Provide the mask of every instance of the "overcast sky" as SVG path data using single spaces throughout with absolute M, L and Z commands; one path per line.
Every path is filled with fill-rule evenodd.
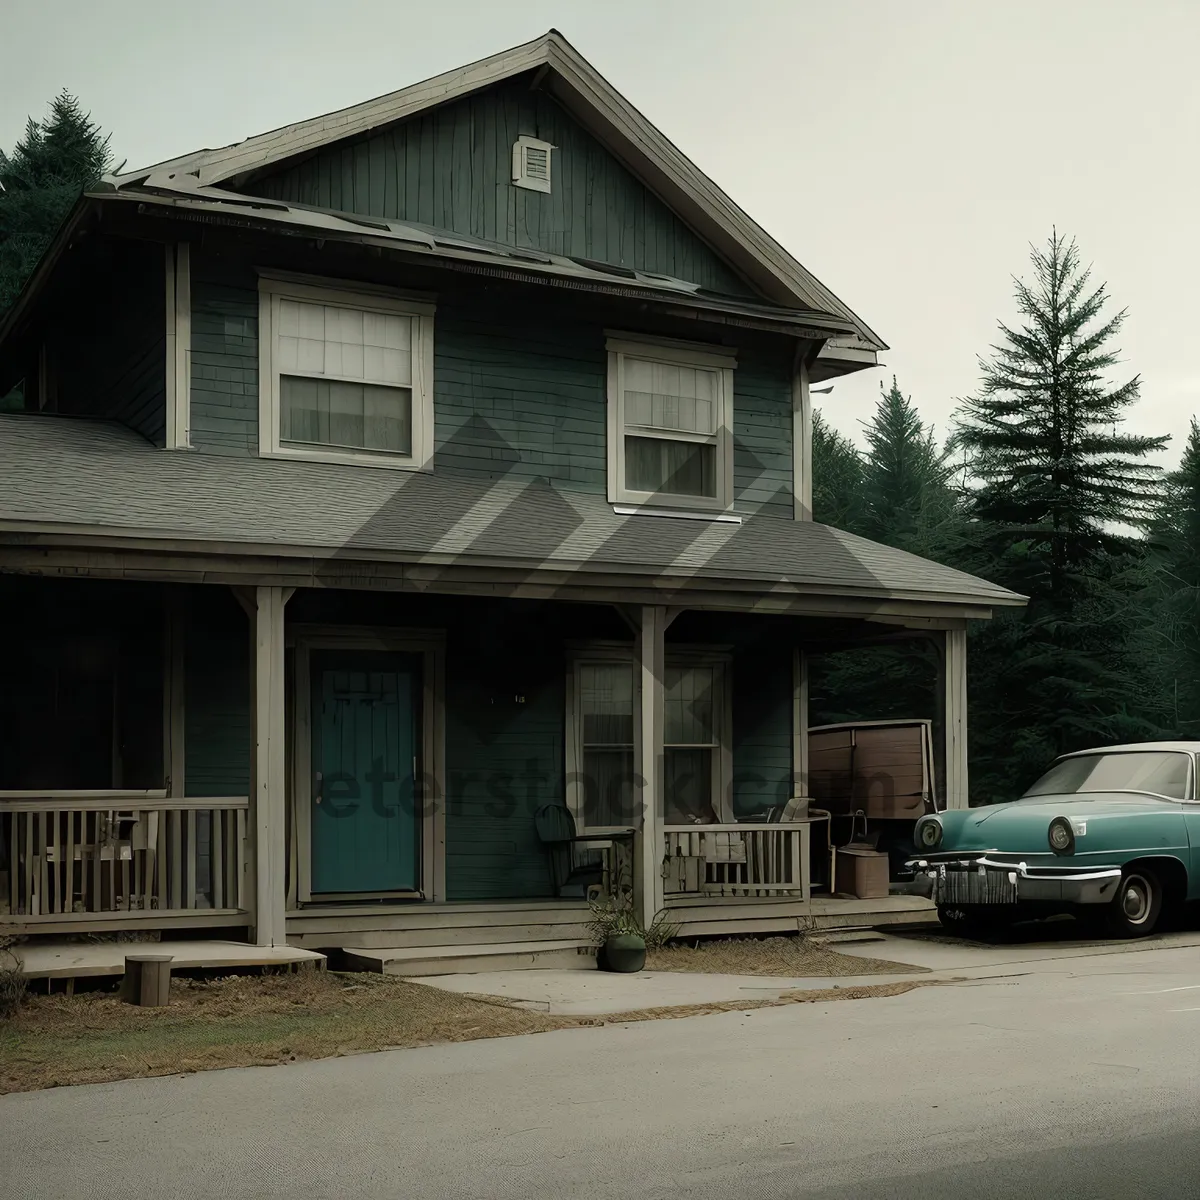
M 848 377 L 818 401 L 837 427 L 857 438 L 882 381 L 893 375 L 942 431 L 955 405 L 978 381 L 976 358 L 995 340 L 996 320 L 1013 318 L 1011 275 L 1028 271 L 1028 244 L 1045 240 L 1053 225 L 1078 238 L 1083 256 L 1130 315 L 1121 339 L 1125 375 L 1142 374 L 1144 396 L 1131 421 L 1137 431 L 1174 434 L 1171 463 L 1200 403 L 1200 288 L 1200 0 L 633 0 L 235 0 L 0 0 L 0 146 L 8 148 L 64 85 L 79 96 L 131 169 L 201 147 L 217 146 L 399 88 L 557 28 L 638 108 L 889 343 L 884 370 Z

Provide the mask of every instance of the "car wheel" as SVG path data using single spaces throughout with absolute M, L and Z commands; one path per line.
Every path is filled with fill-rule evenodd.
M 1158 925 L 1163 905 L 1163 888 L 1156 874 L 1147 867 L 1134 867 L 1123 874 L 1116 895 L 1109 905 L 1106 914 L 1108 931 L 1115 936 L 1130 938 L 1150 935 Z

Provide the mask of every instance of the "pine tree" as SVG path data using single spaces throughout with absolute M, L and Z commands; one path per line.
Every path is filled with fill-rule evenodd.
M 856 446 L 826 423 L 819 411 L 814 410 L 812 437 L 813 517 L 816 521 L 852 532 L 862 533 L 862 506 L 863 458 Z
M 814 518 L 878 541 L 933 558 L 944 557 L 950 550 L 957 509 L 947 452 L 938 447 L 932 427 L 926 426 L 893 377 L 890 389 L 883 388 L 873 418 L 866 426 L 867 455 L 822 423 L 814 423 Z M 810 662 L 811 714 L 814 723 L 933 716 L 936 663 L 930 645 L 916 640 L 903 644 L 852 649 L 814 657 Z
M 948 527 L 957 507 L 950 485 L 951 467 L 948 451 L 938 447 L 933 427 L 925 425 L 910 398 L 903 395 L 894 376 L 889 390 L 883 388 L 873 417 L 866 427 L 867 455 L 863 481 L 864 534 L 872 539 L 930 557 L 944 557 Z
M 1107 287 L 1090 288 L 1090 270 L 1081 268 L 1078 249 L 1054 232 L 1045 250 L 1033 250 L 1034 283 L 1016 282 L 1017 307 L 1024 321 L 1018 329 L 1000 325 L 1002 340 L 982 366 L 980 394 L 964 402 L 958 414 L 956 436 L 970 457 L 980 485 L 972 498 L 977 572 L 1031 597 L 1025 613 L 993 622 L 973 639 L 972 713 L 973 779 L 994 799 L 1009 795 L 1057 754 L 1087 744 L 1146 736 L 1156 731 L 1130 705 L 1145 681 L 1134 651 L 1140 543 L 1129 531 L 1144 527 L 1158 509 L 1160 470 L 1143 459 L 1166 445 L 1168 438 L 1127 435 L 1119 427 L 1140 392 L 1138 376 L 1114 388 L 1104 378 L 1119 360 L 1111 341 L 1123 326 L 1125 311 L 1106 317 Z
M 1148 656 L 1158 665 L 1159 687 L 1164 709 L 1163 727 L 1180 737 L 1200 737 L 1200 424 L 1193 418 L 1189 437 L 1178 469 L 1169 475 L 1157 519 L 1152 526 L 1154 576 L 1148 592 L 1148 618 L 1144 623 Z
M 29 118 L 24 135 L 9 156 L 0 151 L 0 317 L 10 307 L 81 192 L 96 181 L 110 166 L 109 139 L 81 108 L 76 98 L 64 90 L 51 104 L 48 117 L 41 123 Z

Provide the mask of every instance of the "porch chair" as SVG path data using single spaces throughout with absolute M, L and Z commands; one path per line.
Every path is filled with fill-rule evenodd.
M 824 823 L 826 828 L 826 841 L 829 859 L 828 866 L 828 891 L 832 894 L 835 886 L 837 849 L 832 836 L 832 813 L 827 810 L 811 807 L 810 797 L 790 797 L 784 805 L 773 808 L 768 818 L 771 823 L 806 820 L 811 824 Z
M 606 889 L 613 874 L 614 843 L 632 842 L 634 829 L 579 835 L 573 814 L 564 804 L 552 802 L 539 808 L 535 814 L 535 826 L 539 839 L 548 850 L 552 882 L 558 898 L 590 898 L 593 889 Z

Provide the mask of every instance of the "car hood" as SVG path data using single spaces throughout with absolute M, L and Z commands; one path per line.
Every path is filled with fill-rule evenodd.
M 1182 831 L 1182 815 L 1179 803 L 1137 793 L 1091 793 L 1038 796 L 966 810 L 950 810 L 940 814 L 944 829 L 942 849 L 1013 851 L 1026 854 L 1046 854 L 1049 821 L 1058 816 L 1069 818 L 1075 828 L 1080 849 L 1097 850 L 1132 844 L 1174 844 Z M 1156 836 L 1145 837 L 1152 828 Z M 1133 843 L 1128 840 L 1137 830 Z

